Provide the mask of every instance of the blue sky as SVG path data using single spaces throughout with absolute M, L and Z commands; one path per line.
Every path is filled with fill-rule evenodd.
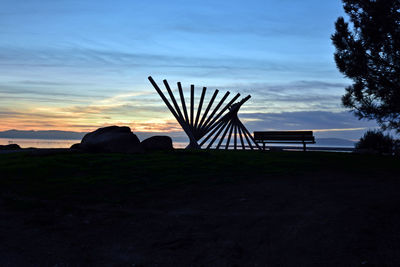
M 0 130 L 17 129 L 49 129 L 87 131 L 101 126 L 114 124 L 131 126 L 134 131 L 179 131 L 178 127 L 147 79 L 150 74 L 160 83 L 165 78 L 173 84 L 180 80 L 186 89 L 192 84 L 234 93 L 251 94 L 253 98 L 241 109 L 242 118 L 250 130 L 285 129 L 289 130 L 312 129 L 324 137 L 339 137 L 357 139 L 368 127 L 376 127 L 374 122 L 359 121 L 341 107 L 340 98 L 349 82 L 337 71 L 333 58 L 334 48 L 330 40 L 336 18 L 343 14 L 341 1 L 335 0 L 317 1 L 313 0 L 215 1 L 33 1 L 3 0 L 0 15 L 0 119 L 3 123 Z

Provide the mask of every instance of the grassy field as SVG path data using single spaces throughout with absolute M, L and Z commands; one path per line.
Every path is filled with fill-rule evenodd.
M 366 176 L 377 175 L 382 176 L 400 173 L 400 159 L 389 157 L 365 155 L 357 155 L 346 153 L 322 153 L 280 152 L 269 153 L 246 151 L 200 151 L 196 152 L 176 151 L 145 154 L 93 154 L 63 153 L 52 155 L 33 155 L 29 153 L 20 153 L 0 155 L 0 171 L 2 175 L 0 182 L 0 190 L 31 197 L 49 199 L 69 198 L 96 201 L 121 200 L 134 194 L 151 190 L 160 190 L 190 184 L 199 184 L 231 183 L 263 177 L 267 179 L 272 176 L 301 175 L 316 173 L 344 173 L 354 176 Z
M 0 217 L 0 239 L 5 240 L 0 247 L 0 265 L 16 266 L 20 265 L 63 266 L 87 265 L 186 266 L 258 266 L 349 266 L 399 266 L 400 259 L 397 253 L 400 248 L 400 207 L 400 159 L 375 155 L 359 155 L 347 153 L 222 151 L 178 151 L 143 154 L 84 154 L 78 153 L 38 154 L 26 153 L 0 154 Z

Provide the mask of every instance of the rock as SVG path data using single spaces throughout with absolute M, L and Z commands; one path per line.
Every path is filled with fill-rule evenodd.
M 168 136 L 153 136 L 151 137 L 146 139 L 141 142 L 141 147 L 146 151 L 168 150 L 173 150 L 173 148 L 172 139 Z
M 73 144 L 70 148 L 70 149 L 81 150 L 82 148 L 80 143 L 75 143 L 77 144 Z
M 0 145 L 0 150 L 19 150 L 22 148 L 17 144 L 11 144 L 7 145 Z
M 128 127 L 110 126 L 108 127 L 100 128 L 96 130 L 85 135 L 82 140 L 79 147 L 83 150 L 91 152 L 114 152 L 123 153 L 138 152 L 141 150 L 140 146 L 140 142 L 137 136 L 130 131 L 132 130 Z

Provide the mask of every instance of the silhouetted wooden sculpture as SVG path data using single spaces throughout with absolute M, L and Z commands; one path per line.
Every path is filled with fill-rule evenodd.
M 255 141 L 254 138 L 239 119 L 237 114 L 240 108 L 251 96 L 249 95 L 236 103 L 233 102 L 240 97 L 240 93 L 235 96 L 220 110 L 221 107 L 230 93 L 227 91 L 209 115 L 209 113 L 220 90 L 215 90 L 203 114 L 201 115 L 207 88 L 203 87 L 199 103 L 195 113 L 194 106 L 194 85 L 191 85 L 190 92 L 190 104 L 189 115 L 187 109 L 182 87 L 180 82 L 177 83 L 181 103 L 180 107 L 167 81 L 163 80 L 165 87 L 172 102 L 172 105 L 151 76 L 147 77 L 166 105 L 183 129 L 189 138 L 190 142 L 187 148 L 195 149 L 199 149 L 204 146 L 208 149 L 213 148 L 217 149 L 233 147 L 234 149 L 262 149 Z M 233 138 L 233 146 L 229 144 Z

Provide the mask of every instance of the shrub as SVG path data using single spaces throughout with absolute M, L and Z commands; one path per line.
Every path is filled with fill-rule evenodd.
M 394 153 L 396 156 L 400 156 L 400 139 L 399 139 L 395 141 L 394 144 Z
M 387 134 L 385 135 L 382 131 L 376 130 L 370 130 L 365 133 L 363 137 L 361 137 L 359 142 L 357 143 L 356 143 L 355 147 L 357 151 L 362 151 L 370 153 L 388 154 L 392 155 L 394 151 L 396 141 L 389 135 Z

